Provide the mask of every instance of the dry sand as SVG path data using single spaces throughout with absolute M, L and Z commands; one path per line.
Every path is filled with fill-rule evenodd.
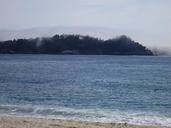
M 56 119 L 51 119 L 39 118 L 21 117 L 15 117 L 3 116 L 5 117 L 0 117 L 0 128 L 167 128 L 169 127 L 155 126 L 143 126 L 133 125 L 129 125 L 125 123 L 126 124 L 104 123 L 93 123 L 89 122 L 75 121 L 64 120 Z

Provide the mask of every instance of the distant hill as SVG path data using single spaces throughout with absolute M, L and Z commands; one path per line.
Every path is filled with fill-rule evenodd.
M 56 35 L 52 37 L 46 38 L 23 39 L 21 39 L 4 41 L 0 42 L 0 53 L 22 54 L 71 54 L 92 55 L 153 55 L 153 53 L 148 49 L 137 42 L 136 42 L 132 40 L 128 37 L 124 35 L 121 36 L 116 38 L 105 40 L 100 39 L 88 36 L 76 35 L 68 35 L 62 34 L 64 35 Z

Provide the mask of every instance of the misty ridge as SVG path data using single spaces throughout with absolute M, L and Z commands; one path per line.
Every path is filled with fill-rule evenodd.
M 0 44 L 0 53 L 3 54 L 60 54 L 89 55 L 154 55 L 152 51 L 147 48 L 139 43 L 134 41 L 130 38 L 124 35 L 114 38 L 106 40 L 104 40 L 97 38 L 89 36 L 77 35 L 71 35 L 63 34 L 61 35 L 55 35 L 52 37 L 48 37 L 29 39 L 17 39 L 5 41 L 1 41 Z

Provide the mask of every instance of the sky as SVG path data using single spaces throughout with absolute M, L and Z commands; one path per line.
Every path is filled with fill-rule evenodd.
M 67 32 L 79 34 L 87 34 L 99 37 L 106 38 L 114 37 L 120 35 L 124 34 L 129 36 L 133 39 L 147 46 L 152 47 L 160 47 L 171 48 L 171 35 L 170 37 L 171 29 L 171 0 L 0 0 L 0 35 L 0 40 L 4 38 L 5 39 L 13 37 L 14 38 L 22 37 L 21 33 L 37 29 L 39 29 L 40 34 L 43 27 L 43 31 L 52 29 L 56 28 L 56 29 L 60 28 L 60 32 L 63 33 Z M 15 31 L 21 31 L 16 37 L 10 35 L 14 35 Z M 9 34 L 10 31 L 14 33 Z M 61 29 L 64 28 L 64 30 Z

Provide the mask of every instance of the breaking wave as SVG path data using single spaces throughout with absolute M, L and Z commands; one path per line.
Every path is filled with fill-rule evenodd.
M 118 110 L 100 109 L 78 109 L 62 107 L 39 106 L 23 105 L 25 106 L 19 105 L 0 105 L 0 115 L 2 116 L 6 115 L 11 116 L 20 116 L 44 118 L 62 119 L 71 120 L 77 120 L 86 121 L 97 122 L 112 123 L 110 122 L 117 123 L 125 123 L 143 125 L 156 125 L 167 126 L 171 126 L 171 117 L 163 116 L 158 113 L 134 111 L 122 111 Z

